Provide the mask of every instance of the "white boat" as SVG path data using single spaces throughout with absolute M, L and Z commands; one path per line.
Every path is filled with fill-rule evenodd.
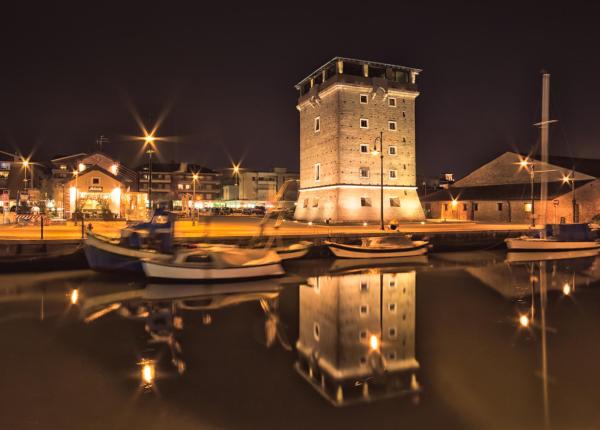
M 286 246 L 281 246 L 272 248 L 279 256 L 283 260 L 288 260 L 301 258 L 305 256 L 309 251 L 312 246 L 312 243 L 308 241 L 303 241 Z
M 540 233 L 541 237 L 533 237 L 523 236 L 519 238 L 509 238 L 505 240 L 506 245 L 509 251 L 514 252 L 558 252 L 587 250 L 596 251 L 600 249 L 600 243 L 595 240 L 595 236 L 586 224 L 557 224 L 555 225 L 548 225 L 545 231 Z
M 144 271 L 147 277 L 157 279 L 183 280 L 194 281 L 230 280 L 241 280 L 277 276 L 285 274 L 281 264 L 281 258 L 272 250 L 246 249 L 231 247 L 209 246 L 205 247 L 178 251 L 169 261 L 143 260 L 142 263 Z
M 539 251 L 515 252 L 507 252 L 506 261 L 510 263 L 528 262 L 537 261 L 546 261 L 594 257 L 598 255 L 598 248 L 594 249 L 565 251 L 553 251 L 549 252 Z
M 405 257 L 423 255 L 428 252 L 429 245 L 429 241 L 413 241 L 405 237 L 391 236 L 379 237 L 363 238 L 361 245 L 352 245 L 330 242 L 326 242 L 330 250 L 336 257 L 343 258 L 365 259 Z

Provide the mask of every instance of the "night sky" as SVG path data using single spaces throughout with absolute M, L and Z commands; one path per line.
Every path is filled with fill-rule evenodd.
M 253 2 L 243 8 L 232 2 L 217 2 L 222 8 L 200 2 L 190 3 L 165 2 L 91 9 L 84 1 L 77 7 L 41 7 L 28 1 L 21 11 L 3 6 L 0 45 L 3 51 L 0 72 L 0 149 L 35 152 L 34 158 L 41 160 L 60 154 L 91 150 L 98 135 L 109 136 L 111 143 L 104 149 L 132 165 L 139 145 L 126 136 L 141 134 L 132 112 L 136 112 L 149 125 L 167 112 L 158 134 L 178 138 L 159 145 L 164 162 L 176 159 L 198 162 L 214 168 L 228 167 L 231 159 L 251 168 L 281 166 L 298 169 L 299 156 L 297 98 L 293 84 L 336 55 L 423 68 L 419 81 L 421 95 L 417 100 L 417 169 L 420 174 L 436 175 L 450 170 L 460 176 L 506 150 L 528 151 L 539 140 L 532 124 L 539 119 L 542 68 L 551 72 L 551 117 L 561 121 L 551 131 L 551 153 L 562 155 L 599 158 L 600 108 L 599 8 L 587 3 L 561 2 L 561 6 L 499 2 L 492 8 L 482 2 L 444 2 L 444 6 L 416 1 L 398 2 L 329 3 L 325 2 L 280 3 L 278 8 Z

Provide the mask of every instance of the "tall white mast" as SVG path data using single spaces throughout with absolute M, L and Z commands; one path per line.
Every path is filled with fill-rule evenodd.
M 541 223 L 544 228 L 543 232 L 543 237 L 545 237 L 546 212 L 546 206 L 548 198 L 548 188 L 547 173 L 549 158 L 548 144 L 549 130 L 549 102 L 550 80 L 550 74 L 546 72 L 543 73 L 542 94 L 542 104 L 541 121 L 540 125 L 541 129 L 541 160 L 542 164 L 541 175 L 540 211 L 541 215 Z

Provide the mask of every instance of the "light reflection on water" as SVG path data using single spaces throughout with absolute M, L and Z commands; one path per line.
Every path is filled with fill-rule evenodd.
M 444 253 L 399 261 L 312 260 L 290 263 L 286 278 L 240 283 L 204 285 L 143 284 L 140 280 L 97 274 L 87 271 L 2 275 L 0 287 L 0 328 L 11 351 L 3 356 L 2 403 L 13 413 L 0 416 L 0 428 L 39 428 L 35 427 L 89 428 L 88 415 L 102 413 L 97 425 L 154 428 L 167 424 L 174 428 L 217 427 L 221 428 L 335 426 L 355 428 L 398 421 L 417 427 L 474 428 L 594 428 L 600 421 L 593 393 L 599 381 L 595 370 L 600 354 L 597 342 L 600 329 L 599 261 L 594 257 L 558 260 L 507 259 L 505 252 Z M 74 402 L 79 412 L 66 421 L 49 412 Z

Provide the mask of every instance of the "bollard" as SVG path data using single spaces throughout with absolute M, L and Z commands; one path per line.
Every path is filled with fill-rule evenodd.
M 40 239 L 44 240 L 44 216 L 43 213 L 40 217 Z

